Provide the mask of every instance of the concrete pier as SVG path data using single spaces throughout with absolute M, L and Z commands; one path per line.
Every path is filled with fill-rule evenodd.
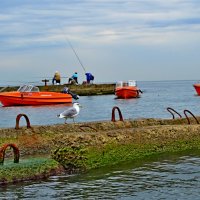
M 0 146 L 11 143 L 16 145 L 19 149 L 20 153 L 20 159 L 27 158 L 27 156 L 34 158 L 39 156 L 41 158 L 49 157 L 50 160 L 44 162 L 46 166 L 40 177 L 41 164 L 35 164 L 36 160 L 32 163 L 34 170 L 30 178 L 25 166 L 19 168 L 20 162 L 9 168 L 10 172 L 7 173 L 8 168 L 0 166 L 0 179 L 4 180 L 3 183 L 8 182 L 13 182 L 13 177 L 15 180 L 27 180 L 32 178 L 36 172 L 38 178 L 45 177 L 52 174 L 51 172 L 60 172 L 61 167 L 69 173 L 88 170 L 105 166 L 115 165 L 121 162 L 127 162 L 146 158 L 155 155 L 165 153 L 170 153 L 195 149 L 200 149 L 200 127 L 196 120 L 200 120 L 200 116 L 195 119 L 189 117 L 190 123 L 188 125 L 188 119 L 184 118 L 180 119 L 147 119 L 127 120 L 105 121 L 81 123 L 69 124 L 57 124 L 49 126 L 36 126 L 24 127 L 0 129 Z M 5 160 L 13 158 L 12 152 L 8 151 L 5 157 Z M 14 169 L 17 167 L 23 172 L 18 173 L 19 170 Z M 31 171 L 31 163 L 29 167 Z M 25 177 L 21 177 L 22 173 Z

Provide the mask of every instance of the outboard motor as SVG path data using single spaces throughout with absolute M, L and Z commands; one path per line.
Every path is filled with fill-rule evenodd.
M 69 90 L 69 88 L 68 87 L 64 87 L 62 91 L 60 92 L 67 94 Z
M 72 93 L 69 89 L 68 91 L 68 95 L 69 93 L 72 97 L 73 98 L 76 100 L 79 99 L 79 95 Z
M 64 87 L 62 91 L 62 93 L 69 94 L 73 97 L 72 98 L 76 99 L 75 100 L 79 99 L 79 95 L 72 93 L 68 87 Z

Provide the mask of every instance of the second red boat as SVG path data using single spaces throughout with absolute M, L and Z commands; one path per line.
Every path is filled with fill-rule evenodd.
M 197 83 L 193 85 L 197 93 L 197 95 L 200 95 L 200 83 Z
M 141 91 L 137 86 L 136 81 L 132 80 L 128 80 L 130 81 L 118 81 L 116 84 L 115 90 L 115 94 L 117 97 L 118 98 L 127 99 L 132 98 L 136 98 L 140 97 L 140 93 Z

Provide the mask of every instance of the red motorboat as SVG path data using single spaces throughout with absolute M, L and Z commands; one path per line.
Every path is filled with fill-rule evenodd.
M 126 99 L 131 98 L 136 98 L 140 97 L 140 94 L 141 90 L 137 87 L 136 82 L 137 81 L 131 80 L 127 81 L 118 81 L 116 84 L 115 90 L 115 94 L 117 97 L 118 98 Z
M 9 92 L 0 92 L 0 101 L 3 106 L 11 106 L 28 105 L 32 105 L 30 106 L 37 105 L 46 105 L 53 104 L 68 103 L 72 103 L 72 96 L 70 93 L 58 92 L 47 92 L 49 91 L 40 92 L 38 87 L 37 87 L 30 85 L 22 85 L 17 91 Z
M 200 95 L 200 83 L 197 83 L 193 85 L 198 95 Z

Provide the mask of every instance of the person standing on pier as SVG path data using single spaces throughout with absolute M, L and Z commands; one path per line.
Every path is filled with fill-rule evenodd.
M 57 71 L 56 71 L 52 80 L 52 82 L 53 86 L 55 81 L 57 83 L 55 84 L 60 84 L 61 82 L 61 77 L 59 72 Z
M 85 73 L 86 77 L 87 84 L 89 84 L 91 83 L 89 82 L 94 80 L 94 76 L 90 73 Z

